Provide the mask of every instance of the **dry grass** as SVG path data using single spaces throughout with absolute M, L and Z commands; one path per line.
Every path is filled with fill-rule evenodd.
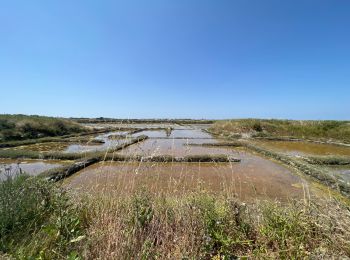
M 88 259 L 229 259 L 237 257 L 296 259 L 305 257 L 326 258 L 350 256 L 350 216 L 348 208 L 332 199 L 320 202 L 294 201 L 282 206 L 279 202 L 256 202 L 252 204 L 246 205 L 227 195 L 216 197 L 200 191 L 177 196 L 164 194 L 155 196 L 143 190 L 128 198 L 115 197 L 110 193 L 108 197 L 94 198 L 89 201 L 90 217 L 91 221 L 86 233 L 91 242 L 83 255 Z

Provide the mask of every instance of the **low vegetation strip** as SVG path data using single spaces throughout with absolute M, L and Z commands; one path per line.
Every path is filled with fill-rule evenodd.
M 224 120 L 215 122 L 210 129 L 210 131 L 217 134 L 226 136 L 235 135 L 243 136 L 262 137 L 279 138 L 282 136 L 287 136 L 294 138 L 329 141 L 337 141 L 343 143 L 350 143 L 350 121 L 307 121 L 285 120 L 274 120 L 252 119 L 241 119 L 239 120 Z
M 246 204 L 226 194 L 215 196 L 200 190 L 179 195 L 162 194 L 161 196 L 154 195 L 144 190 L 138 190 L 130 196 L 121 197 L 112 193 L 101 197 L 85 197 L 77 199 L 68 195 L 56 184 L 40 178 L 22 176 L 0 183 L 0 256 L 18 259 L 199 259 L 316 259 L 345 259 L 350 257 L 350 218 L 348 208 L 332 198 L 326 201 L 293 201 L 283 205 L 277 202 L 258 202 Z
M 322 165 L 350 165 L 350 157 L 331 156 L 311 156 L 305 157 L 306 156 L 302 157 L 304 160 L 311 164 Z
M 108 154 L 105 158 L 105 160 L 120 161 L 125 161 L 154 162 L 240 162 L 240 159 L 234 158 L 230 156 L 226 155 L 190 155 L 182 157 L 178 157 L 169 155 L 151 156 L 132 155 L 130 156 L 126 155 L 114 154 Z

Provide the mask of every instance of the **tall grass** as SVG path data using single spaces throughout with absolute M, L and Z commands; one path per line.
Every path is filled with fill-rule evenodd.
M 19 176 L 0 183 L 0 252 L 17 258 L 50 259 L 75 259 L 79 257 L 87 259 L 233 259 L 237 257 L 287 259 L 314 258 L 339 258 L 350 257 L 350 212 L 348 207 L 333 198 L 292 200 L 282 203 L 275 201 L 252 201 L 246 204 L 241 201 L 230 192 L 209 193 L 200 188 L 176 193 L 171 190 L 153 193 L 144 188 L 139 188 L 124 197 L 118 190 L 111 190 L 107 193 L 94 194 L 82 193 L 72 196 L 60 187 L 60 183 L 53 184 L 42 179 Z
M 257 202 L 247 205 L 227 195 L 217 197 L 201 191 L 190 193 L 180 196 L 165 194 L 158 196 L 153 195 L 143 190 L 139 190 L 130 197 L 124 198 L 111 196 L 93 199 L 89 203 L 93 221 L 87 229 L 87 235 L 94 243 L 90 243 L 84 256 L 88 259 L 233 259 L 238 257 L 286 259 L 346 257 L 350 255 L 350 231 L 349 227 L 350 217 L 348 209 L 332 199 L 321 204 L 296 201 L 283 205 L 277 202 Z

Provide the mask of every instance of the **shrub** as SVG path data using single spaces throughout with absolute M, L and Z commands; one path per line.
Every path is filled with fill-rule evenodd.
M 0 115 L 0 138 L 2 141 L 30 139 L 43 137 L 67 135 L 68 134 L 84 132 L 86 129 L 78 124 L 72 121 L 65 119 L 40 116 L 11 115 Z
M 31 258 L 50 259 L 65 258 L 65 256 L 74 255 L 80 240 L 84 238 L 82 230 L 83 222 L 82 209 L 72 204 L 64 191 L 60 189 L 54 184 L 39 178 L 20 175 L 13 178 L 8 178 L 4 181 L 0 183 L 0 252 L 8 253 L 19 258 Z

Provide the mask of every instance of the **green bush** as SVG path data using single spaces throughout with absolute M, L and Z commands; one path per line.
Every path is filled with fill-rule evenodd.
M 78 124 L 72 121 L 66 119 L 49 117 L 39 116 L 13 115 L 0 115 L 0 140 L 3 141 L 18 140 L 31 139 L 43 137 L 49 137 L 65 135 L 76 133 L 84 132 L 85 128 Z
M 43 179 L 21 175 L 13 178 L 9 178 L 0 183 L 0 252 L 7 253 L 19 258 L 26 259 L 30 257 L 44 259 L 50 259 L 65 258 L 64 256 L 74 255 L 77 247 L 84 236 L 82 231 L 83 221 L 82 209 L 70 203 L 67 195 L 54 184 Z

